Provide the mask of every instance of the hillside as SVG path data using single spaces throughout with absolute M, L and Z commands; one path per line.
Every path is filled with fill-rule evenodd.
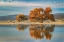
M 54 15 L 55 19 L 63 19 L 64 17 L 64 13 L 55 13 Z
M 16 16 L 18 15 L 9 15 L 5 16 L 0 16 L 0 20 L 16 20 Z M 64 13 L 55 13 L 54 16 L 55 19 L 63 19 L 64 17 Z M 26 15 L 24 15 L 28 18 L 30 16 Z

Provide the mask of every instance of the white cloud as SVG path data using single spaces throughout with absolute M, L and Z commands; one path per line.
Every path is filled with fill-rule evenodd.
M 5 5 L 10 6 L 10 5 L 13 6 L 41 6 L 41 4 L 30 3 L 22 2 L 0 2 L 0 6 L 7 6 Z
M 51 3 L 48 2 L 47 4 L 46 2 L 44 3 L 34 3 L 22 2 L 0 2 L 0 6 L 38 6 L 45 7 L 50 6 L 51 7 L 63 7 L 64 9 L 64 7 L 63 3 L 56 3 L 58 4 L 54 3 L 49 2 Z M 61 6 L 61 5 L 62 5 L 63 6 Z

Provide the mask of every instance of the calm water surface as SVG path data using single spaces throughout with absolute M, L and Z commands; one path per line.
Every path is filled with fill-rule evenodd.
M 25 25 L 20 24 L 16 25 L 0 25 L 0 41 L 9 41 L 7 42 L 11 41 L 24 42 L 64 42 L 64 25 L 45 25 L 37 24 Z

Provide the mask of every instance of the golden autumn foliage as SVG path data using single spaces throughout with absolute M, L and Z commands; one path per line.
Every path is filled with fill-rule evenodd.
M 29 16 L 29 20 L 32 22 L 38 22 L 42 23 L 44 19 L 46 19 L 44 20 L 48 19 L 52 21 L 55 21 L 54 16 L 53 14 L 49 14 L 53 11 L 52 10 L 50 7 L 46 7 L 45 9 L 41 8 L 34 8 L 34 9 L 30 11 Z M 18 14 L 16 17 L 17 21 L 19 22 L 25 19 L 27 17 L 23 14 Z
M 45 11 L 43 8 L 35 8 L 32 10 L 30 12 L 29 18 L 31 22 L 38 22 L 36 21 L 40 22 L 43 22 L 44 19 L 48 19 L 52 21 L 55 21 L 54 16 L 53 14 L 49 14 L 53 11 L 52 10 L 50 7 L 46 7 Z
M 16 17 L 17 21 L 19 22 L 25 19 L 27 17 L 23 14 L 18 14 Z
M 40 12 L 42 14 L 44 10 L 43 10 L 43 8 L 35 8 L 32 10 L 30 12 L 29 18 L 30 20 L 35 22 L 40 20 L 40 22 L 42 22 L 42 18 L 40 14 Z M 42 12 L 42 13 L 41 12 Z
M 51 11 L 52 13 L 52 9 L 50 7 L 46 7 L 46 9 L 44 11 L 45 14 L 50 14 Z

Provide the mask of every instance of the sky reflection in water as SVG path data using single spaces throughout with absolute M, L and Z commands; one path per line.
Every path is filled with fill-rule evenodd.
M 39 24 L 35 24 L 27 25 L 19 24 L 17 25 L 0 25 L 0 41 L 21 41 L 26 42 L 24 41 L 29 42 L 63 42 L 64 40 L 64 35 L 63 37 L 64 33 L 64 25 L 45 25 Z

